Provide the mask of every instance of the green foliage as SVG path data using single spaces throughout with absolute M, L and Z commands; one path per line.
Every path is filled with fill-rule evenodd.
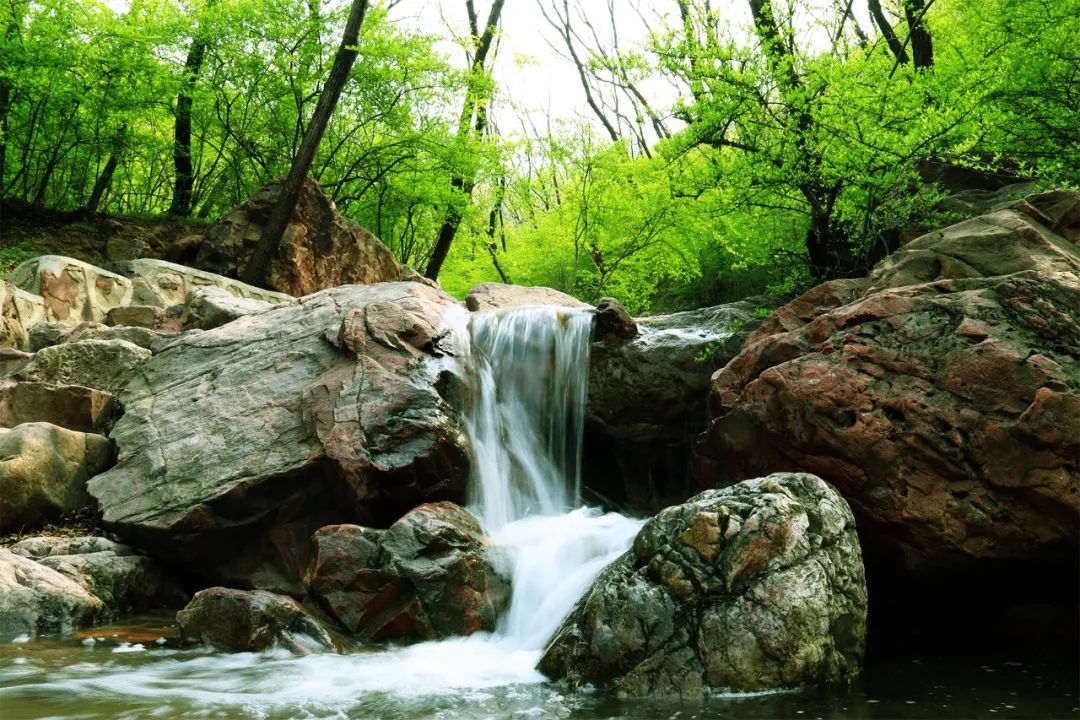
M 21 243 L 8 247 L 0 247 L 0 281 L 6 279 L 14 268 L 26 260 L 33 258 L 41 254 L 42 250 L 32 243 L 21 242 Z

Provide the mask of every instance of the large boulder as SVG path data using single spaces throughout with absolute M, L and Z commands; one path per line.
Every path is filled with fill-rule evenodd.
M 114 394 L 78 385 L 53 385 L 45 383 L 0 380 L 0 428 L 11 428 L 26 423 L 47 423 L 71 430 L 90 433 L 101 433 L 107 430 L 120 412 Z
M 1000 602 L 1032 602 L 1074 597 L 1076 560 L 1080 506 L 1080 252 L 1063 236 L 1080 227 L 1080 193 L 1028 197 L 1022 204 L 923 237 L 880 264 L 863 289 L 854 283 L 819 287 L 767 320 L 737 357 L 714 376 L 711 397 L 714 420 L 697 451 L 702 479 L 723 484 L 764 472 L 800 469 L 814 472 L 835 485 L 851 504 L 859 521 L 872 582 L 884 602 L 921 603 L 919 587 L 948 587 L 981 609 Z M 998 589 L 1001 575 L 1012 576 L 1007 593 Z
M 231 322 L 240 317 L 258 313 L 271 308 L 273 304 L 262 300 L 238 297 L 219 287 L 208 286 L 197 288 L 188 295 L 183 314 L 183 324 L 184 328 L 209 330 Z
M 590 305 L 567 294 L 550 288 L 538 286 L 523 286 L 491 282 L 485 282 L 472 287 L 465 296 L 466 307 L 471 311 L 475 311 L 535 305 L 553 305 L 572 308 L 590 308 Z
M 704 309 L 632 320 L 610 302 L 600 304 L 591 355 L 585 442 L 586 465 L 585 486 L 607 500 L 636 513 L 654 513 L 668 505 L 680 502 L 700 489 L 692 481 L 690 455 L 695 438 L 709 425 L 706 403 L 711 375 L 736 354 L 749 334 L 761 321 L 757 313 L 775 303 L 763 297 Z
M 101 601 L 72 579 L 29 558 L 0 548 L 0 640 L 15 636 L 68 631 L 96 620 L 102 611 Z
M 752 692 L 849 680 L 859 674 L 865 645 L 867 597 L 861 556 L 851 511 L 834 489 L 812 474 L 778 474 L 699 494 L 684 504 L 666 508 L 644 526 L 628 552 L 602 572 L 552 638 L 538 666 L 543 673 L 576 686 L 588 684 L 633 696 L 700 696 L 710 691 Z
M 29 558 L 71 579 L 101 601 L 100 619 L 112 619 L 128 613 L 154 608 L 178 599 L 183 594 L 167 578 L 158 563 L 127 546 L 102 537 L 62 537 L 40 536 L 25 539 L 11 546 L 9 552 Z
M 306 179 L 265 283 L 266 287 L 295 296 L 303 296 L 322 290 L 347 284 L 366 284 L 410 279 L 393 255 L 372 233 L 339 214 L 333 202 L 313 179 Z M 198 252 L 196 266 L 230 277 L 241 277 L 260 238 L 263 228 L 280 194 L 281 180 L 275 180 L 262 188 L 249 200 L 232 211 L 207 232 Z
M 235 321 L 214 330 L 184 334 L 143 365 L 122 396 L 125 412 L 111 433 L 119 449 L 118 466 L 92 480 L 89 491 L 101 504 L 105 523 L 136 546 L 168 558 L 211 581 L 241 587 L 300 592 L 296 553 L 318 528 L 335 523 L 387 524 L 421 501 L 461 498 L 469 469 L 464 442 L 450 406 L 439 392 L 453 390 L 454 364 L 443 356 L 440 322 L 457 303 L 444 293 L 417 282 L 341 287 Z
M 219 587 L 213 587 L 196 593 L 190 602 L 176 617 L 183 639 L 189 642 L 200 642 L 224 650 L 236 652 L 256 652 L 279 647 L 302 653 L 318 650 L 333 650 L 332 640 L 324 628 L 301 608 L 292 598 L 265 591 L 245 591 Z
M 113 455 L 111 443 L 103 436 L 68 430 L 45 423 L 26 423 L 11 429 L 0 429 L 0 532 L 7 533 L 33 526 L 87 506 L 92 502 L 86 488 L 88 479 L 108 468 L 112 464 Z
M 132 283 L 126 278 L 82 261 L 62 256 L 41 256 L 23 262 L 12 271 L 9 277 L 10 282 L 26 292 L 40 296 L 43 300 L 46 320 L 72 325 L 85 321 L 102 322 L 109 310 L 129 303 L 132 295 Z
M 198 288 L 209 287 L 219 287 L 237 297 L 260 300 L 276 304 L 291 302 L 293 298 L 287 294 L 263 289 L 217 274 L 161 260 L 142 258 L 118 265 L 119 269 L 132 280 L 132 303 L 168 308 L 184 305 L 189 295 Z
M 509 599 L 509 583 L 497 572 L 490 553 L 495 552 L 478 521 L 462 508 L 449 502 L 423 504 L 402 517 L 386 531 L 351 525 L 325 526 L 314 534 L 304 573 L 304 582 L 311 596 L 348 630 L 368 640 L 422 641 L 494 630 L 499 615 Z
M 79 385 L 116 394 L 135 376 L 140 365 L 151 357 L 151 351 L 127 341 L 118 339 L 108 340 L 89 339 L 42 348 L 24 363 L 10 370 L 7 375 L 19 380 L 49 383 L 59 385 Z

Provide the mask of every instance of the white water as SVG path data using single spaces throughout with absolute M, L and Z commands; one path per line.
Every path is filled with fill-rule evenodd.
M 89 645 L 83 661 L 58 667 L 45 665 L 10 669 L 20 686 L 0 689 L 0 706 L 14 698 L 47 697 L 61 705 L 74 701 L 87 705 L 85 717 L 207 716 L 220 717 L 508 717 L 513 709 L 524 717 L 548 717 L 548 710 L 569 701 L 547 686 L 535 666 L 548 639 L 596 575 L 630 545 L 642 522 L 580 506 L 581 438 L 587 382 L 590 316 L 580 311 L 539 307 L 478 313 L 462 317 L 454 329 L 458 358 L 471 390 L 465 425 L 474 454 L 470 509 L 481 518 L 506 557 L 513 585 L 511 606 L 494 633 L 348 655 L 318 654 L 297 658 L 286 653 L 228 654 L 150 648 L 121 655 Z

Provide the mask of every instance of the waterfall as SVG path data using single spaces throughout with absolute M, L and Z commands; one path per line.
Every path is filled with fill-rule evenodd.
M 629 546 L 641 522 L 581 506 L 581 465 L 592 312 L 546 305 L 477 312 L 469 316 L 467 328 L 457 334 L 458 356 L 469 390 L 464 422 L 473 456 L 469 503 L 508 558 L 513 591 L 509 613 L 502 619 L 492 641 L 509 650 L 539 651 L 594 577 Z

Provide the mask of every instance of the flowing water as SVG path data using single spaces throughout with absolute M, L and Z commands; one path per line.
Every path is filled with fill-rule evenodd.
M 970 664 L 915 662 L 867 672 L 866 678 L 852 688 L 746 696 L 718 696 L 701 703 L 625 701 L 589 692 L 565 693 L 534 670 L 544 644 L 597 573 L 628 547 L 642 522 L 580 506 L 580 463 L 591 315 L 578 311 L 540 307 L 477 313 L 462 319 L 455 335 L 470 394 L 465 422 L 474 455 L 470 505 L 505 552 L 513 582 L 512 605 L 494 633 L 401 647 L 378 648 L 346 655 L 320 654 L 298 657 L 285 652 L 231 654 L 176 646 L 171 618 L 151 618 L 63 637 L 6 641 L 0 644 L 0 719 L 49 717 L 92 718 L 350 718 L 471 720 L 475 718 L 690 719 L 734 718 L 1077 717 L 1075 667 L 1024 662 Z

